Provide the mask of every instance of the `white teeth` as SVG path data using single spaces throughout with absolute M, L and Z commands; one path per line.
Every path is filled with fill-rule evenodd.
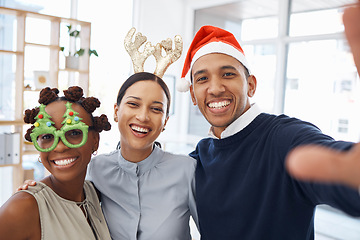
M 56 165 L 64 166 L 69 164 L 75 161 L 77 159 L 75 158 L 70 158 L 72 159 L 57 160 L 54 161 Z
M 138 126 L 131 126 L 132 129 L 138 132 L 146 133 L 149 132 L 149 129 L 140 127 Z
M 211 108 L 217 108 L 217 109 L 225 107 L 229 105 L 230 103 L 230 101 L 224 101 L 220 102 L 212 102 L 207 105 Z

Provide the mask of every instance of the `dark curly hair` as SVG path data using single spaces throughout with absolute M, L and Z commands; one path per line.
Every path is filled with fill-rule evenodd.
M 94 130 L 100 133 L 104 130 L 107 131 L 111 129 L 111 125 L 108 120 L 107 116 L 103 114 L 98 117 L 93 117 L 92 113 L 100 106 L 100 102 L 97 98 L 93 97 L 83 97 L 83 89 L 78 86 L 73 86 L 64 91 L 64 96 L 60 97 L 58 96 L 59 90 L 56 88 L 52 88 L 46 87 L 41 90 L 38 102 L 41 104 L 47 105 L 52 102 L 57 101 L 67 101 L 75 103 L 81 105 L 91 116 L 93 122 L 93 126 Z M 36 121 L 35 117 L 36 117 L 39 111 L 39 107 L 34 108 L 25 110 L 24 117 L 24 122 L 30 124 L 34 124 Z M 34 127 L 35 126 L 31 126 L 27 131 L 25 135 L 25 139 L 30 142 L 32 141 L 30 135 Z

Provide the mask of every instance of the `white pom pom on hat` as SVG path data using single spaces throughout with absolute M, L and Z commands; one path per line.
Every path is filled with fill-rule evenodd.
M 182 78 L 176 82 L 176 89 L 180 92 L 187 92 L 189 90 L 191 83 L 190 85 L 190 81 L 188 81 L 185 77 L 183 78 Z
M 250 73 L 250 67 L 247 61 L 243 50 L 233 34 L 223 29 L 216 27 L 207 25 L 200 28 L 196 34 L 188 50 L 185 60 L 181 77 L 181 79 L 177 81 L 177 90 L 181 92 L 185 92 L 189 90 L 191 84 L 190 77 L 190 71 L 195 61 L 202 56 L 212 53 L 222 53 L 233 57 L 243 64 L 247 69 Z

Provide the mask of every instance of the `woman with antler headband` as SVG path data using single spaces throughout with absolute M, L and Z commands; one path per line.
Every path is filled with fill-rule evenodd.
M 79 87 L 72 87 L 64 91 L 65 97 L 58 97 L 59 90 L 46 88 L 40 92 L 39 107 L 25 111 L 24 122 L 33 124 L 26 134 L 25 139 L 33 143 L 35 147 L 40 153 L 39 160 L 50 173 L 50 175 L 41 180 L 37 185 L 26 190 L 16 192 L 0 209 L 0 239 L 27 239 L 56 240 L 71 239 L 75 240 L 82 239 L 92 239 L 96 240 L 111 239 L 100 205 L 96 191 L 91 182 L 85 180 L 87 166 L 90 161 L 92 153 L 97 150 L 99 143 L 99 133 L 103 130 L 109 131 L 111 127 L 106 116 L 93 117 L 92 112 L 101 105 L 98 99 L 91 97 L 83 98 L 83 90 Z
M 102 208 L 113 239 L 157 239 L 172 239 L 191 240 L 189 222 L 191 214 L 196 223 L 197 217 L 194 193 L 194 174 L 196 166 L 195 160 L 186 155 L 177 155 L 164 151 L 154 143 L 164 129 L 169 117 L 170 97 L 169 89 L 161 77 L 169 65 L 180 57 L 182 48 L 182 41 L 180 37 L 175 37 L 175 50 L 171 49 L 172 44 L 171 40 L 166 40 L 154 47 L 148 42 L 143 53 L 139 53 L 137 49 L 146 41 L 146 37 L 137 34 L 134 43 L 130 40 L 136 29 L 131 29 L 125 40 L 125 45 L 133 61 L 136 73 L 131 76 L 124 82 L 119 91 L 117 102 L 114 106 L 115 117 L 120 133 L 120 148 L 108 154 L 96 156 L 90 164 L 88 173 L 95 186 L 101 193 Z M 156 74 L 143 72 L 143 64 L 146 58 L 152 54 L 156 54 L 157 63 Z M 161 56 L 161 48 L 164 48 L 167 54 L 165 58 Z

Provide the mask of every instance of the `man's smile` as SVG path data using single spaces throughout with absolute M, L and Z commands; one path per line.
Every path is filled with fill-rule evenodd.
M 207 104 L 209 108 L 216 109 L 220 109 L 225 107 L 229 105 L 230 105 L 230 101 L 228 100 L 222 100 L 224 101 L 212 102 L 211 102 Z

